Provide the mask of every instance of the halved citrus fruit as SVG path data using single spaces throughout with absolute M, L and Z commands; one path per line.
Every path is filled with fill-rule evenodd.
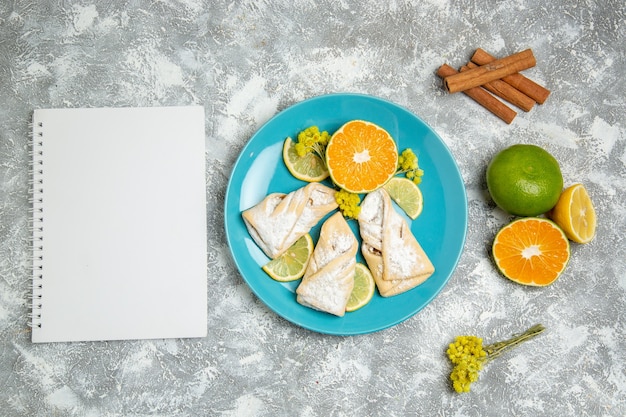
M 392 177 L 383 187 L 389 194 L 392 200 L 412 219 L 416 219 L 422 211 L 423 207 L 423 196 L 421 191 L 415 183 L 407 178 L 403 177 Z
M 512 222 L 501 229 L 495 237 L 492 249 L 494 260 L 499 270 L 504 276 L 517 283 L 532 286 L 547 286 L 556 280 L 564 270 L 570 258 L 570 249 L 569 242 L 563 231 L 553 222 L 544 218 L 522 218 Z
M 327 178 L 329 174 L 324 162 L 317 154 L 310 152 L 303 156 L 299 156 L 295 149 L 295 143 L 289 136 L 285 141 L 283 147 L 283 159 L 286 166 L 290 173 L 295 177 L 301 180 L 309 182 L 319 182 Z
M 361 120 L 352 120 L 340 127 L 332 136 L 326 148 L 326 162 L 331 178 L 336 185 L 347 191 L 359 194 L 373 191 L 385 184 L 397 171 L 398 152 L 395 141 L 387 131 L 373 123 Z
M 568 238 L 573 241 L 579 243 L 587 243 L 594 239 L 596 228 L 596 216 L 593 204 L 585 188 L 582 184 L 578 183 L 566 188 L 561 195 L 556 205 L 549 214 L 549 217 L 562 228 Z
M 371 300 L 375 291 L 375 282 L 371 273 L 367 267 L 361 263 L 357 263 L 355 269 L 354 286 L 346 307 L 346 312 L 351 312 L 361 308 Z
M 310 235 L 306 234 L 296 241 L 287 251 L 277 258 L 272 260 L 262 267 L 267 274 L 276 281 L 285 282 L 296 280 L 303 276 L 314 248 L 314 244 Z

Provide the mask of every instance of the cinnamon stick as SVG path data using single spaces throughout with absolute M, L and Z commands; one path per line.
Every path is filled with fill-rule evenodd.
M 513 74 L 502 77 L 502 80 L 526 95 L 540 104 L 544 103 L 550 94 L 550 90 L 549 90 L 521 74 Z M 471 61 L 478 65 L 486 65 L 496 60 L 497 59 L 482 49 L 478 48 L 475 52 L 471 59 Z
M 482 85 L 482 87 L 499 97 L 527 112 L 531 110 L 537 102 L 509 84 L 501 80 L 495 80 L 493 81 Z M 472 62 L 468 62 L 465 68 L 477 68 L 476 64 Z
M 518 114 L 499 100 L 490 93 L 484 89 L 479 87 L 474 87 L 464 90 L 463 92 L 498 117 L 508 124 L 510 124 L 516 116 Z M 458 73 L 454 68 L 444 63 L 437 71 L 437 75 L 445 80 L 448 77 Z
M 448 92 L 452 93 L 466 90 L 471 88 L 480 86 L 487 83 L 532 67 L 537 64 L 531 49 L 527 49 L 504 58 L 494 60 L 487 64 L 459 73 L 449 76 L 444 79 L 444 86 Z

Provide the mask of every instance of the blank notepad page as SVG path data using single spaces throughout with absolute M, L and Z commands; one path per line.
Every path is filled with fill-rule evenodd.
M 207 314 L 205 145 L 204 111 L 201 106 L 179 107 L 67 109 L 36 109 L 33 116 L 33 306 L 32 341 L 39 342 L 201 337 L 206 335 Z

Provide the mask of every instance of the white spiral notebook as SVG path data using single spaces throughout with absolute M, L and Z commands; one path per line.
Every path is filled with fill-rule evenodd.
M 88 341 L 196 337 L 207 336 L 207 248 L 204 109 L 200 106 L 176 107 L 61 109 L 38 109 L 33 113 L 32 209 L 33 245 L 32 342 Z

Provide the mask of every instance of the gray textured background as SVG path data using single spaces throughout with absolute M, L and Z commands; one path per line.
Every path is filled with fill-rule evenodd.
M 626 414 L 626 243 L 625 53 L 626 7 L 622 0 L 505 1 L 451 0 L 401 1 L 293 1 L 111 0 L 94 3 L 62 1 L 4 0 L 0 5 L 0 329 L 0 414 L 4 416 L 189 415 L 236 416 L 400 416 L 409 415 L 454 416 L 552 415 L 559 416 L 622 416 Z M 330 92 L 360 92 L 392 100 L 417 114 L 437 131 L 457 158 L 467 189 L 470 222 L 465 250 L 456 271 L 442 293 L 418 315 L 388 330 L 359 337 L 328 337 L 297 328 L 274 314 L 254 297 L 235 269 L 225 239 L 222 208 L 229 173 L 240 149 L 259 126 L 279 111 L 303 99 Z M 29 269 L 27 121 L 36 107 L 179 105 L 192 103 L 205 105 L 209 215 L 209 337 L 202 339 L 32 345 L 27 325 Z M 566 184 L 584 182 L 597 208 L 598 236 L 590 245 L 572 245 L 572 258 L 564 275 L 549 288 L 522 288 L 498 275 L 489 258 L 489 246 L 497 230 L 511 219 L 490 202 L 483 176 L 487 162 L 498 150 L 517 142 L 538 144 L 553 153 L 561 164 Z M 458 68 L 478 46 L 501 56 L 532 47 L 539 64 L 525 74 L 553 90 L 546 104 L 518 116 L 511 126 L 503 123 L 464 96 L 445 94 L 434 72 L 444 61 Z M 548 327 L 544 334 L 487 366 L 470 394 L 457 395 L 449 389 L 445 347 L 458 334 L 475 334 L 494 342 L 538 322 Z

